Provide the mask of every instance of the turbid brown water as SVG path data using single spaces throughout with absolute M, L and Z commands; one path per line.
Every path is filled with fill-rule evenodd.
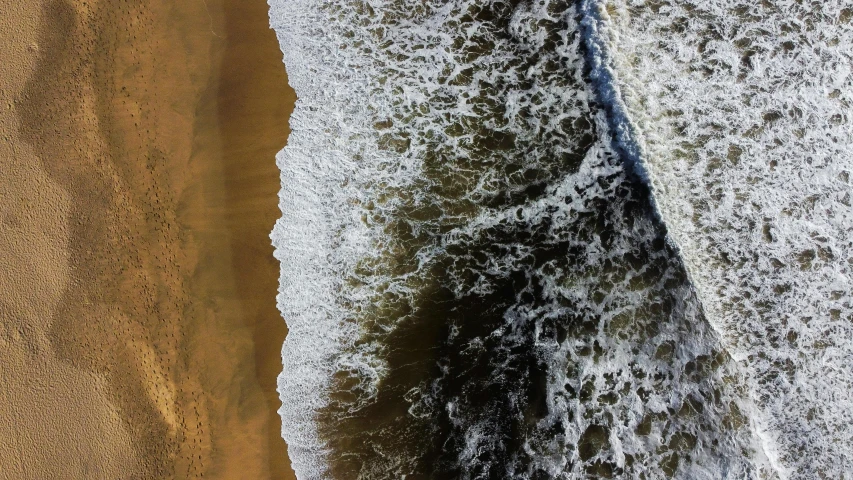
M 294 101 L 263 1 L 201 0 L 177 2 L 34 0 L 22 3 L 1 0 L 0 7 L 9 26 L 3 40 L 13 51 L 3 71 L 3 226 L 0 236 L 11 254 L 4 259 L 3 334 L 3 399 L 8 407 L 0 413 L 0 478 L 292 478 L 276 411 L 275 377 L 280 369 L 279 351 L 286 329 L 274 305 L 278 272 L 267 235 L 277 215 L 278 174 L 273 157 L 287 140 L 287 117 Z

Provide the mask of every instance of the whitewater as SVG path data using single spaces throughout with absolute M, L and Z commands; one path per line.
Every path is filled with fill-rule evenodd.
M 288 326 L 279 385 L 283 434 L 298 478 L 679 478 L 692 479 L 853 478 L 853 311 L 850 282 L 853 254 L 851 176 L 853 169 L 853 9 L 842 1 L 630 0 L 271 0 L 270 21 L 279 36 L 290 81 L 298 96 L 287 147 L 279 153 L 281 218 L 271 234 L 282 269 L 278 305 Z

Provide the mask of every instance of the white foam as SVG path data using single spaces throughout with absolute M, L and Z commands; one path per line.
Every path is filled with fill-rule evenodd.
M 335 55 L 320 45 L 305 45 L 312 40 L 309 32 L 293 28 L 282 28 L 282 18 L 305 29 L 311 25 L 311 10 L 294 1 L 273 3 L 270 12 L 271 24 L 277 31 L 290 81 L 299 99 L 290 121 L 292 131 L 286 148 L 277 155 L 277 163 L 281 171 L 280 206 L 283 216 L 276 224 L 271 235 L 281 267 L 278 307 L 287 322 L 289 332 L 282 352 L 283 370 L 277 382 L 281 398 L 282 434 L 288 445 L 290 459 L 300 478 L 324 478 L 328 466 L 322 459 L 327 450 L 319 436 L 314 416 L 326 403 L 324 396 L 335 370 L 336 357 L 352 335 L 347 326 L 338 320 L 343 316 L 338 296 L 341 279 L 336 273 L 347 260 L 336 250 L 341 226 L 353 223 L 338 187 L 350 174 L 349 158 L 340 148 L 345 139 L 330 132 L 343 133 L 345 112 L 338 110 L 335 97 L 344 93 L 331 88 L 340 73 L 332 70 L 323 62 L 311 62 L 311 55 Z
M 853 172 L 853 121 L 850 114 L 853 97 L 853 27 L 849 2 L 831 0 L 818 2 L 717 0 L 650 2 L 607 0 L 615 35 L 611 45 L 616 69 L 631 116 L 642 132 L 646 161 L 662 215 L 679 246 L 709 318 L 748 377 L 765 451 L 781 478 L 844 478 L 853 462 L 853 312 L 850 279 L 853 256 L 853 214 L 850 176 Z
M 665 202 L 660 208 L 667 219 L 676 218 L 678 176 L 666 177 L 657 156 L 670 137 L 639 108 L 636 77 L 618 38 L 631 25 L 613 22 L 595 1 L 583 1 L 580 9 L 552 14 L 547 0 L 520 5 L 513 14 L 509 40 L 494 37 L 491 50 L 478 53 L 472 61 L 455 49 L 456 40 L 479 41 L 476 28 L 461 34 L 448 25 L 465 15 L 469 2 L 315 2 L 308 0 L 271 1 L 271 23 L 278 33 L 291 82 L 300 100 L 292 117 L 290 142 L 277 158 L 282 173 L 281 218 L 271 235 L 282 267 L 278 305 L 290 329 L 282 354 L 284 370 L 279 380 L 283 434 L 298 478 L 328 478 L 330 447 L 324 443 L 317 415 L 329 406 L 334 374 L 344 372 L 358 380 L 359 401 L 352 411 L 374 400 L 386 371 L 379 342 L 356 343 L 368 327 L 358 321 L 386 295 L 409 299 L 418 293 L 418 275 L 450 246 L 473 245 L 493 227 L 528 223 L 531 230 L 552 221 L 550 241 L 583 243 L 578 265 L 549 264 L 534 272 L 552 303 L 532 312 L 520 304 L 505 314 L 506 324 L 493 334 L 523 346 L 522 328 L 541 328 L 545 319 L 565 315 L 566 303 L 601 323 L 591 337 L 535 345 L 548 367 L 548 416 L 530 429 L 524 448 L 540 456 L 532 464 L 554 475 L 576 475 L 584 469 L 575 447 L 588 427 L 609 416 L 613 422 L 603 460 L 627 469 L 631 458 L 639 459 L 634 471 L 660 477 L 671 452 L 661 447 L 689 434 L 695 441 L 677 473 L 680 478 L 746 478 L 764 465 L 750 450 L 755 424 L 737 425 L 732 409 L 746 408 L 739 398 L 739 375 L 717 356 L 719 344 L 683 281 L 669 293 L 663 285 L 678 275 L 675 263 L 660 262 L 668 272 L 653 285 L 643 285 L 644 269 L 627 271 L 625 258 L 655 240 L 653 218 L 623 219 L 611 211 L 612 221 L 626 227 L 608 248 L 579 217 L 608 202 L 617 213 L 625 174 L 614 150 L 627 159 L 639 178 L 650 178 Z M 507 177 L 498 154 L 473 174 L 459 166 L 476 153 L 472 128 L 455 137 L 447 131 L 485 119 L 479 112 L 489 101 L 506 103 L 506 114 L 488 118 L 488 128 L 513 133 L 519 142 L 534 144 L 524 166 L 546 169 L 562 145 L 535 145 L 539 132 L 560 133 L 560 122 L 593 121 L 599 134 L 577 171 L 548 179 L 546 194 L 523 205 L 488 209 L 478 202 L 509 186 L 520 191 L 528 185 Z M 408 205 L 443 211 L 411 229 L 454 228 L 419 247 L 403 273 L 393 272 L 403 247 L 385 228 Z M 467 415 L 482 419 L 482 412 L 466 412 L 460 402 L 431 405 L 426 384 L 409 410 L 422 417 L 432 408 L 453 408 L 453 420 L 463 426 L 466 447 L 459 460 L 474 460 L 474 452 L 495 445 L 488 419 L 463 425 Z M 477 284 L 466 285 L 458 274 L 457 295 L 492 289 L 487 277 L 504 277 L 524 266 L 532 246 L 520 244 L 484 261 Z M 447 175 L 458 175 L 459 192 L 433 198 L 423 162 L 433 149 L 448 152 Z M 580 391 L 585 383 L 593 383 L 599 395 L 617 391 L 613 378 L 630 388 L 615 401 L 568 399 L 567 387 Z M 595 53 L 597 92 L 583 85 L 579 42 Z M 677 303 L 670 314 L 657 317 L 647 309 L 650 294 L 670 295 Z M 546 26 L 555 22 L 566 24 L 561 43 L 545 56 L 542 52 Z M 581 86 L 566 87 L 545 72 L 547 62 L 564 66 Z M 704 413 L 672 419 L 694 398 L 708 400 Z M 619 315 L 629 319 L 624 339 L 603 331 Z M 690 260 L 704 300 L 712 298 L 699 268 L 700 260 Z M 602 348 L 601 360 L 577 353 L 583 340 Z M 685 371 L 702 359 L 714 364 L 705 377 Z M 649 436 L 635 433 L 645 417 L 654 418 Z M 590 31 L 583 39 L 575 35 L 577 13 Z M 379 319 L 379 329 L 394 330 L 396 318 Z M 593 92 L 603 100 L 605 111 L 590 108 Z M 586 271 L 609 274 L 608 264 L 616 265 L 614 277 L 597 278 Z M 558 440 L 547 436 L 555 424 L 566 428 Z M 659 360 L 658 349 L 672 343 L 674 351 Z M 691 231 L 674 229 L 682 247 Z M 541 60 L 537 63 L 511 63 L 524 55 Z M 418 13 L 419 5 L 428 5 L 433 14 Z M 651 249 L 658 261 L 665 251 Z

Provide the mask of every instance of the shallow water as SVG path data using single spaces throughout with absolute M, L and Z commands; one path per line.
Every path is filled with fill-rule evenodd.
M 796 433 L 797 418 L 775 410 L 775 391 L 761 375 L 781 370 L 767 325 L 780 325 L 780 302 L 734 293 L 755 276 L 748 262 L 721 267 L 720 259 L 754 248 L 734 209 L 730 217 L 685 214 L 720 200 L 705 193 L 738 173 L 732 169 L 710 174 L 683 167 L 683 155 L 706 162 L 708 137 L 688 135 L 708 118 L 673 111 L 700 96 L 691 74 L 716 87 L 699 60 L 681 61 L 679 46 L 708 36 L 690 9 L 683 24 L 666 16 L 678 9 L 668 3 L 634 5 L 589 1 L 273 1 L 271 16 L 299 102 L 291 120 L 290 144 L 280 153 L 282 217 L 272 235 L 282 267 L 279 306 L 291 329 L 283 350 L 284 372 L 279 378 L 284 435 L 299 478 L 574 478 L 587 476 L 638 478 L 777 478 L 791 470 L 833 472 L 833 466 L 815 455 L 801 461 L 780 438 Z M 828 239 L 840 243 L 852 223 L 842 214 Z M 846 342 L 831 341 L 835 370 L 844 365 Z M 711 94 L 697 104 L 708 110 L 731 108 Z M 761 177 L 750 184 L 750 192 L 777 191 Z M 851 316 L 843 309 L 832 324 L 843 334 Z M 836 135 L 851 134 L 844 116 Z M 843 277 L 846 260 L 837 260 L 834 271 Z M 837 396 L 850 386 L 830 381 Z M 850 307 L 848 289 L 835 302 Z M 824 452 L 846 455 L 841 444 Z M 759 265 L 767 250 L 753 249 Z M 762 279 L 779 272 L 757 269 Z M 815 310 L 829 305 L 812 298 Z

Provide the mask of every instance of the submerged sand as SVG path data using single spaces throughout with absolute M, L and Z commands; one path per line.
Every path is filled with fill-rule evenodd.
M 0 292 L 0 402 L 0 478 L 292 478 L 278 421 L 275 377 L 280 369 L 279 350 L 286 330 L 274 306 L 278 270 L 267 235 L 277 215 L 278 174 L 273 157 L 287 139 L 286 120 L 295 97 L 288 88 L 274 34 L 268 28 L 264 0 L 113 1 L 57 0 L 0 1 L 0 34 L 9 60 L 0 67 L 2 143 L 0 147 L 0 243 L 4 251 Z

